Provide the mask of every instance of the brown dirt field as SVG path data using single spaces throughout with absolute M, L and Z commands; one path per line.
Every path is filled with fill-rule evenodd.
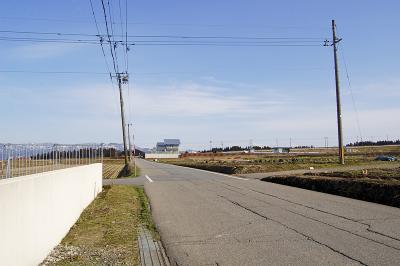
M 124 167 L 124 159 L 104 159 L 103 162 L 103 178 L 108 179 L 112 179 L 121 177 L 122 171 Z M 135 175 L 133 170 L 134 168 L 134 164 L 133 161 L 130 165 L 130 170 L 132 174 L 127 177 L 134 177 L 141 176 L 140 175 L 140 169 L 136 167 L 136 176 Z
M 180 159 L 170 159 L 160 160 L 160 162 L 196 168 L 229 174 L 238 174 L 261 173 L 302 169 L 308 169 L 313 166 L 315 169 L 328 168 L 339 168 L 343 165 L 338 164 L 337 149 L 329 148 L 317 148 L 315 149 L 293 149 L 293 153 L 282 154 L 264 153 L 207 153 L 185 154 Z M 371 166 L 372 165 L 379 165 L 384 162 L 375 161 L 376 156 L 384 154 L 397 156 L 400 152 L 400 146 L 377 146 L 375 147 L 351 147 L 346 154 L 346 166 L 359 165 Z
M 353 198 L 388 205 L 396 207 L 400 207 L 400 167 L 394 168 L 357 170 L 349 171 L 337 171 L 322 173 L 306 173 L 302 175 L 290 176 L 272 176 L 263 178 L 262 181 L 271 182 L 286 185 L 323 192 Z
M 103 178 L 108 179 L 118 178 L 124 166 L 124 160 L 120 159 L 104 159 L 103 162 Z

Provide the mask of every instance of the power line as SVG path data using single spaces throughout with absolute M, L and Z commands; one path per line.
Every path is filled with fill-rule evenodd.
M 0 73 L 23 73 L 42 74 L 80 74 L 99 75 L 109 75 L 109 73 L 107 72 L 96 72 L 78 71 L 44 71 L 26 70 L 0 70 Z
M 167 41 L 163 40 L 129 40 L 127 44 L 124 40 L 108 40 L 86 39 L 76 39 L 54 38 L 49 38 L 27 37 L 18 37 L 0 36 L 1 39 L 7 41 L 21 41 L 54 42 L 67 42 L 78 43 L 101 44 L 105 42 L 113 44 L 118 43 L 124 45 L 134 45 L 137 43 L 163 43 L 196 44 L 206 44 L 210 43 L 225 44 L 283 44 L 301 44 L 322 43 L 318 41 L 290 41 L 284 40 L 278 41 L 236 41 L 238 40 L 226 41 L 217 40 L 215 41 L 197 41 L 189 40 L 183 41 L 171 40 Z
M 305 45 L 299 44 L 286 44 L 288 45 L 282 44 L 245 44 L 225 43 L 134 43 L 131 45 L 140 46 L 225 46 L 246 47 L 321 47 L 324 45 L 311 45 L 303 44 Z
M 105 22 L 106 26 L 107 37 L 109 41 L 108 44 L 109 44 L 111 56 L 113 61 L 114 71 L 114 75 L 109 77 L 114 77 L 117 79 L 119 92 L 120 107 L 121 117 L 122 135 L 124 150 L 125 165 L 123 170 L 124 174 L 128 174 L 129 170 L 128 153 L 126 143 L 126 129 L 124 105 L 124 101 L 122 91 L 122 84 L 128 82 L 128 78 L 127 74 L 123 75 L 119 71 L 117 48 L 117 42 L 115 42 L 114 32 L 113 27 L 113 22 L 111 8 L 109 0 L 107 0 L 107 4 L 109 13 L 110 23 L 111 23 L 109 28 L 109 23 L 107 17 L 107 12 L 105 7 L 104 0 L 101 0 L 102 8 Z M 114 42 L 110 41 L 112 36 L 113 41 Z M 110 33 L 111 30 L 111 35 Z
M 97 32 L 98 35 L 96 36 L 100 38 L 100 44 L 102 53 L 106 66 L 108 72 L 111 85 L 114 96 L 114 98 L 117 98 L 114 82 L 112 78 L 111 70 L 105 52 L 104 48 L 103 43 L 104 38 L 102 37 L 101 32 L 99 28 L 97 19 L 95 14 L 93 5 L 92 0 L 89 0 L 93 18 Z
M 97 20 L 93 8 L 92 13 L 98 34 L 67 33 L 53 32 L 20 31 L 6 30 L 0 31 L 4 33 L 26 34 L 47 35 L 65 36 L 96 37 L 96 39 L 87 38 L 83 39 L 61 38 L 20 37 L 0 36 L 0 41 L 31 42 L 52 42 L 90 44 L 96 44 L 100 43 L 104 57 L 106 58 L 103 45 L 104 41 L 109 44 L 115 72 L 118 72 L 117 57 L 117 49 L 118 44 L 126 47 L 124 53 L 126 70 L 128 70 L 127 53 L 131 45 L 150 46 L 182 46 L 186 45 L 191 46 L 278 46 L 321 46 L 314 44 L 323 43 L 323 38 L 318 38 L 274 37 L 259 37 L 237 36 L 200 36 L 178 35 L 128 35 L 126 29 L 124 35 L 122 23 L 120 24 L 121 28 L 121 35 L 117 35 L 113 34 L 113 27 L 108 27 L 114 23 L 108 23 L 105 7 L 103 7 L 103 11 L 106 24 L 107 35 L 102 35 L 99 29 Z M 120 8 L 120 18 L 122 22 L 122 13 Z M 126 14 L 125 23 L 127 28 L 127 16 Z M 116 40 L 115 36 L 122 39 Z M 109 12 L 111 12 L 111 8 L 109 4 Z M 91 7 L 93 7 L 91 0 Z
M 79 36 L 92 37 L 99 36 L 100 34 L 100 33 L 97 35 L 93 34 L 77 33 L 69 33 L 51 32 L 33 31 L 24 31 L 6 30 L 0 30 L 0 33 L 5 33 L 24 34 L 30 34 L 45 35 L 49 35 L 68 36 Z M 94 14 L 94 10 L 92 8 L 92 13 L 94 18 L 97 30 L 99 32 L 98 24 L 96 18 Z M 90 0 L 89 1 L 92 3 L 92 1 Z
M 257 40 L 258 39 L 267 39 L 286 40 L 326 40 L 322 38 L 306 37 L 268 37 L 262 36 L 264 37 L 246 36 L 215 36 L 185 35 L 131 35 L 128 37 L 147 38 L 169 38 L 190 39 L 249 39 L 249 40 L 253 39 Z
M 107 0 L 107 4 L 109 13 L 109 17 L 110 21 L 109 26 L 110 24 L 111 37 L 113 41 L 112 47 L 114 51 L 114 55 L 116 63 L 116 73 L 117 73 L 121 72 L 119 70 L 118 57 L 117 49 L 116 49 L 118 44 L 116 41 L 115 43 L 114 27 L 113 28 L 114 23 L 111 8 L 110 2 L 111 1 Z M 110 45 L 111 47 L 111 42 Z
M 0 41 L 22 42 L 43 42 L 48 43 L 46 42 L 53 43 L 61 43 L 80 44 L 98 44 L 100 43 L 96 40 L 92 40 L 74 39 L 59 39 L 39 38 L 30 38 L 26 37 L 22 38 L 18 37 L 6 37 L 0 36 Z
M 246 25 L 240 24 L 205 24 L 183 23 L 160 23 L 132 21 L 127 24 L 134 25 L 144 25 L 163 26 L 167 26 L 190 27 L 216 27 L 227 28 L 231 27 L 238 28 L 259 28 L 264 29 L 268 28 L 269 29 L 305 29 L 326 30 L 330 29 L 327 27 L 304 26 L 294 25 L 282 25 L 278 26 L 274 25 L 273 26 L 269 25 L 254 24 L 250 25 L 250 24 Z M 90 21 L 82 20 L 61 19 L 53 18 L 28 17 L 14 17 L 2 16 L 0 19 L 7 20 L 21 20 L 44 21 L 60 22 L 77 23 L 90 23 Z
M 21 73 L 44 74 L 78 74 L 101 75 L 109 75 L 109 72 L 102 72 L 80 71 L 47 71 L 35 70 L 5 69 L 0 69 L 0 73 Z M 191 74 L 189 75 L 196 74 L 205 74 L 202 72 L 192 72 L 176 71 L 174 72 L 139 72 L 131 73 L 135 76 L 146 76 L 169 75 L 184 75 Z M 277 70 L 298 71 L 299 69 L 304 70 L 328 70 L 328 68 L 320 67 L 292 67 L 288 68 L 274 68 L 271 70 Z M 215 71 L 212 72 L 215 73 Z
M 126 45 L 125 50 L 127 61 L 126 70 L 128 74 L 129 72 L 129 63 L 128 50 L 129 52 L 128 43 L 128 0 L 125 0 L 125 43 Z
M 109 72 L 112 85 L 114 85 L 112 80 L 111 77 L 111 72 L 104 49 L 101 37 L 100 37 L 100 44 L 102 52 L 106 65 L 108 72 Z M 94 10 L 94 9 L 93 5 L 92 0 L 89 0 L 91 8 L 92 14 L 95 24 L 96 29 L 99 37 L 100 35 L 101 36 L 101 32 L 100 32 L 98 24 Z
M 8 69 L 0 69 L 0 73 L 20 73 L 43 74 L 81 74 L 86 75 L 84 74 L 91 75 L 108 75 L 109 77 L 110 72 L 102 72 L 80 71 L 54 71 L 30 70 Z M 168 75 L 175 75 L 180 74 L 178 75 L 194 74 L 196 73 L 191 72 L 180 72 L 176 71 L 178 72 L 141 72 L 133 73 L 133 75 L 138 76 L 147 76 Z M 291 68 L 275 68 L 273 69 L 282 70 L 291 70 L 296 71 L 300 69 L 309 70 L 325 70 L 325 68 L 319 67 L 305 67 L 297 68 L 299 67 L 295 67 Z M 201 73 L 203 72 L 198 72 Z
M 343 45 L 340 46 L 340 43 L 339 46 L 342 49 L 337 49 L 342 53 L 340 53 L 345 67 L 347 82 L 348 80 L 348 85 L 352 101 L 352 102 L 355 112 L 357 127 L 361 140 L 362 141 L 363 141 L 363 137 L 360 124 L 359 117 L 358 109 L 356 104 L 352 88 L 352 86 L 349 75 L 348 68 L 344 53 L 343 49 Z
M 107 16 L 105 7 L 104 2 L 104 0 L 101 0 L 102 6 L 104 17 L 105 22 L 106 26 L 107 38 L 108 36 L 110 50 L 112 58 L 114 70 L 117 74 L 118 71 L 117 70 L 116 63 L 113 51 L 113 49 L 111 41 L 109 29 L 108 24 Z
M 277 37 L 255 36 L 210 36 L 204 35 L 206 36 L 200 35 L 127 35 L 126 37 L 132 38 L 155 38 L 178 39 L 230 39 L 261 40 L 297 40 L 299 41 L 304 40 L 308 40 L 323 41 L 327 38 L 307 37 Z M 69 36 L 99 37 L 108 37 L 99 33 L 100 31 L 98 30 L 98 34 L 78 33 L 69 33 L 53 32 L 31 31 L 2 30 L 0 30 L 0 33 L 28 34 L 46 35 Z M 117 37 L 125 37 L 122 33 L 121 35 L 111 35 Z M 96 25 L 97 29 L 98 29 L 98 22 L 95 20 Z
M 167 42 L 172 43 L 176 42 L 181 43 L 196 43 L 207 42 L 232 43 L 323 43 L 323 42 L 315 40 L 295 40 L 273 39 L 264 39 L 266 40 L 258 39 L 228 39 L 230 40 L 224 39 L 172 39 L 174 40 L 167 39 L 169 40 L 161 39 L 143 39 L 130 39 L 129 42 L 147 42 L 151 43 L 151 42 L 155 43 L 160 42 Z
M 228 44 L 232 43 L 241 44 L 305 44 L 320 43 L 322 46 L 322 42 L 318 41 L 304 41 L 282 40 L 270 40 L 266 41 L 250 40 L 232 40 L 228 41 L 224 40 L 166 40 L 129 40 L 134 43 L 132 44 L 141 43 L 186 43 L 190 44 L 192 43 L 199 44 L 205 43 L 205 44 L 209 43 Z
M 121 0 L 118 0 L 119 14 L 120 21 L 118 22 L 120 22 L 120 26 L 121 34 L 122 36 L 126 35 L 124 33 L 124 29 L 122 15 Z M 126 49 L 124 49 L 124 53 L 123 53 L 125 65 L 125 69 L 127 73 L 127 56 Z M 127 45 L 127 41 L 125 41 L 125 45 Z M 123 45 L 122 47 L 124 47 Z
M 118 69 L 116 65 L 116 49 L 113 47 L 116 47 L 118 43 L 124 46 L 134 46 L 132 45 L 141 46 L 244 46 L 255 47 L 259 46 L 263 47 L 308 47 L 322 47 L 324 44 L 312 44 L 300 42 L 187 42 L 165 41 L 161 42 L 157 41 L 137 41 L 130 43 L 125 44 L 125 42 L 118 40 L 114 41 L 110 40 L 106 40 L 72 39 L 60 39 L 38 38 L 30 38 L 4 37 L 0 37 L 0 41 L 17 42 L 28 42 L 51 43 L 56 43 L 79 44 L 91 44 L 95 45 L 100 44 L 104 42 L 108 43 L 112 51 L 113 66 L 115 63 L 115 72 L 118 72 Z
M 128 50 L 129 52 L 128 43 L 128 0 L 125 0 L 125 47 L 124 51 L 126 62 L 125 69 L 127 74 L 129 75 L 129 61 Z M 131 96 L 130 98 L 131 92 L 130 83 L 129 81 L 127 85 L 128 93 L 128 105 L 129 119 L 132 123 L 133 117 L 132 111 Z M 119 0 L 120 11 L 121 27 L 121 31 L 122 29 L 122 23 L 121 0 Z M 123 34 L 123 31 L 120 33 Z

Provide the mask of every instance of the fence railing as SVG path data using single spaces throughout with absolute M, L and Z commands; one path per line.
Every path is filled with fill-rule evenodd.
M 0 144 L 0 179 L 33 174 L 49 171 L 101 162 L 103 161 L 104 149 L 104 145 L 100 144 L 70 145 L 52 144 Z

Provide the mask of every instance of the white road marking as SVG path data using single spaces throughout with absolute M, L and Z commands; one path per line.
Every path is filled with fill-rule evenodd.
M 189 168 L 195 170 L 209 173 L 222 176 L 231 178 L 241 180 L 248 180 L 250 179 L 239 177 L 238 177 L 231 175 L 224 174 L 216 172 L 209 171 L 201 169 L 193 168 Z M 186 167 L 184 168 L 188 168 L 190 167 Z
M 151 183 L 155 182 L 147 175 L 145 175 L 146 179 Z
M 200 169 L 194 168 L 182 166 L 174 165 L 172 165 L 172 166 L 184 168 L 194 170 L 205 172 L 211 174 L 219 175 L 222 176 L 239 180 L 244 180 L 246 181 L 250 179 L 239 177 L 238 177 L 231 175 L 216 172 Z M 145 177 L 149 179 L 147 175 Z M 152 182 L 154 181 L 149 181 Z
M 238 177 L 234 176 L 228 176 L 228 177 L 240 180 L 249 180 L 246 178 Z

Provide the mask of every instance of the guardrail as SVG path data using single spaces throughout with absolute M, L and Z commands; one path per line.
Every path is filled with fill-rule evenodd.
M 104 153 L 104 146 L 100 144 L 68 145 L 58 144 L 0 144 L 0 179 L 9 178 L 33 174 L 84 165 L 102 162 Z

